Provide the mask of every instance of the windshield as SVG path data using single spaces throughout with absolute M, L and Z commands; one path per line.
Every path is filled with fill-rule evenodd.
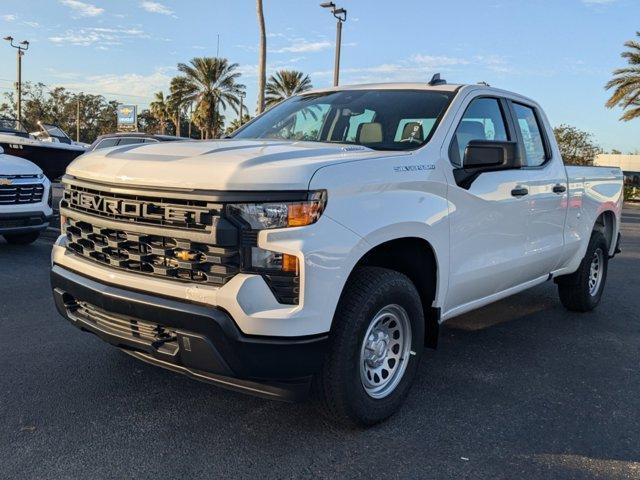
M 429 140 L 438 122 L 454 95 L 449 92 L 410 90 L 345 90 L 336 92 L 326 92 L 296 96 L 282 102 L 236 132 L 232 137 L 247 139 L 273 139 L 354 144 L 381 150 L 408 150 L 417 148 Z
M 0 130 L 5 131 L 16 131 L 22 133 L 27 133 L 27 131 L 22 124 L 22 123 L 15 119 L 5 118 L 0 118 Z

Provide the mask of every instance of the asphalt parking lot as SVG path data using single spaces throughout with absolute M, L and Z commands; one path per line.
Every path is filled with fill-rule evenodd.
M 313 401 L 295 405 L 262 400 L 219 389 L 142 363 L 67 324 L 55 311 L 47 283 L 51 235 L 26 248 L 0 245 L 0 478 L 14 479 L 41 478 L 340 478 L 527 479 L 640 478 L 640 206 L 624 209 L 623 253 L 611 263 L 603 302 L 593 314 L 573 314 L 562 309 L 552 282 L 452 321 L 442 328 L 439 349 L 424 356 L 417 382 L 402 411 L 385 423 L 365 431 L 337 427 L 318 415 Z

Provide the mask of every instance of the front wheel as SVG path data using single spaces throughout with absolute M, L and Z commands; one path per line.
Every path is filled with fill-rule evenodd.
M 375 424 L 392 415 L 402 404 L 413 382 L 424 345 L 424 319 L 420 296 L 410 279 L 401 273 L 377 267 L 361 267 L 354 272 L 346 287 L 335 315 L 329 350 L 323 369 L 317 380 L 318 389 L 325 408 L 331 417 L 343 423 L 364 426 Z
M 575 273 L 557 278 L 560 299 L 565 308 L 572 311 L 585 312 L 593 310 L 600 302 L 606 281 L 608 266 L 608 252 L 606 239 L 600 231 L 593 231 L 587 250 L 578 269 Z

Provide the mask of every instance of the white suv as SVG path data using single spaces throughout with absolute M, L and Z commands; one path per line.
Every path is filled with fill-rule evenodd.
M 9 244 L 28 244 L 34 242 L 39 236 L 42 230 L 47 228 L 53 214 L 52 205 L 52 194 L 51 183 L 44 175 L 41 169 L 28 160 L 5 154 L 0 147 L 0 234 Z

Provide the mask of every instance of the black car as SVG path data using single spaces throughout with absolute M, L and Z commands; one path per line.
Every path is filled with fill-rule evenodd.
M 169 141 L 190 140 L 189 138 L 183 137 L 179 137 L 168 135 L 162 135 L 134 132 L 129 133 L 116 133 L 101 135 L 91 144 L 87 151 L 94 151 L 94 150 L 118 146 L 137 144 L 155 143 Z

